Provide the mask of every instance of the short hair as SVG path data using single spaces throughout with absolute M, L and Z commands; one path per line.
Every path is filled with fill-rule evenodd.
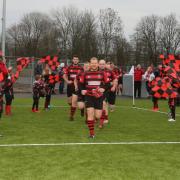
M 90 60 L 90 62 L 93 60 L 97 60 L 99 62 L 97 58 L 96 57 L 92 57 Z
M 99 62 L 102 61 L 106 63 L 106 60 L 102 59 L 100 60 L 99 61 Z
M 112 62 L 110 61 L 105 62 L 108 64 L 112 64 Z
M 38 80 L 42 77 L 40 75 L 35 75 L 35 80 Z
M 73 58 L 78 58 L 78 59 L 80 58 L 76 55 L 73 55 Z

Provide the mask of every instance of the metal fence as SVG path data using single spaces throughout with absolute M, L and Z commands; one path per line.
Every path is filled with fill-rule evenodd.
M 23 93 L 26 92 L 32 92 L 32 86 L 34 79 L 34 69 L 37 63 L 37 61 L 34 61 L 30 63 L 27 68 L 26 68 L 21 72 L 19 77 L 15 84 L 14 85 L 14 91 L 17 92 Z M 6 58 L 6 64 L 9 68 L 11 66 L 13 67 L 13 71 L 15 74 L 16 70 L 16 58 L 8 57 L 10 58 Z
M 14 85 L 14 92 L 23 93 L 28 93 L 32 92 L 33 80 L 34 82 L 35 74 L 35 69 L 39 60 L 39 58 L 34 58 L 34 61 L 33 61 L 21 72 L 19 77 L 15 84 Z M 17 64 L 16 61 L 18 57 L 6 57 L 6 63 L 7 67 L 13 67 L 13 70 L 14 74 L 16 72 L 16 68 Z M 62 62 L 68 65 L 70 62 L 69 58 L 68 60 L 60 60 L 60 62 Z M 55 88 L 58 89 L 58 83 L 57 83 Z M 45 66 L 46 65 L 43 65 L 43 69 Z
M 37 58 L 28 65 L 28 67 L 23 70 L 20 74 L 20 76 L 14 85 L 14 91 L 20 93 L 28 93 L 32 92 L 32 87 L 34 79 L 35 73 L 35 69 L 37 65 L 37 63 L 39 59 Z M 8 67 L 12 66 L 13 68 L 13 72 L 17 71 L 16 70 L 16 61 L 17 57 L 7 57 L 6 59 L 6 63 Z M 60 62 L 62 62 L 68 65 L 72 61 L 68 60 L 60 60 Z M 129 66 L 125 66 L 127 67 L 122 67 L 126 72 L 130 72 L 128 71 L 132 68 Z M 55 89 L 58 89 L 59 87 L 58 83 L 57 82 Z M 131 83 L 128 83 L 127 82 L 127 79 L 125 83 L 126 85 L 126 82 L 128 85 Z M 127 88 L 125 92 L 129 92 Z M 80 64 L 83 65 L 83 63 Z M 131 89 L 131 87 L 128 88 Z M 126 93 L 124 94 L 127 95 Z

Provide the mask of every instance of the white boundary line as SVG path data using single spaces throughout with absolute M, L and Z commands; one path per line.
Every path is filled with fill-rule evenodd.
M 92 145 L 153 145 L 170 144 L 180 144 L 180 142 L 94 142 L 90 143 L 59 143 L 55 144 L 57 143 L 47 144 L 0 144 L 0 148 L 5 147 L 46 147 L 50 146 L 48 147 L 67 146 L 83 146 L 87 145 L 85 146 Z
M 120 108 L 125 108 L 134 109 L 146 111 L 156 113 L 164 114 L 168 115 L 168 113 L 167 112 L 159 111 L 154 111 L 150 109 L 137 107 L 135 106 L 130 107 L 132 106 L 114 106 Z M 52 104 L 51 108 L 69 108 L 69 106 L 53 106 Z M 25 107 L 23 108 L 30 107 L 31 107 L 31 105 L 16 105 L 13 107 L 23 107 L 21 108 Z M 180 117 L 180 114 L 176 114 L 176 116 Z M 45 106 L 38 106 L 42 108 L 43 107 Z
M 167 115 L 168 113 L 167 112 L 159 111 L 154 111 L 150 109 L 143 108 L 137 107 L 133 107 L 131 108 L 141 110 L 145 111 L 158 113 L 165 114 Z M 176 116 L 180 116 L 180 114 L 176 114 Z

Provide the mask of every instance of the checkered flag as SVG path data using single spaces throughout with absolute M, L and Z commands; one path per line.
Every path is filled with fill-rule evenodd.
M 8 70 L 4 62 L 2 61 L 0 61 L 0 82 L 4 81 L 5 77 L 8 73 Z
M 156 79 L 152 81 L 151 86 L 152 95 L 155 97 L 160 99 L 161 98 L 175 98 L 177 97 L 177 93 L 173 87 L 172 86 L 172 81 L 169 77 L 165 77 L 163 78 L 157 77 Z
M 30 58 L 22 57 L 20 58 L 19 58 L 16 60 L 17 64 L 17 71 L 20 72 L 25 68 L 26 68 L 31 61 L 31 59 Z
M 59 75 L 55 74 L 51 74 L 49 77 L 49 84 L 54 84 L 60 81 Z
M 60 64 L 58 60 L 58 56 L 50 57 L 52 56 L 47 56 L 42 58 L 41 57 L 40 62 L 43 63 L 48 64 L 52 71 L 55 71 L 57 69 Z

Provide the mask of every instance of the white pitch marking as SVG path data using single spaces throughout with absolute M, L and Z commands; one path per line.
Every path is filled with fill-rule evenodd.
M 154 111 L 150 109 L 142 108 L 137 107 L 133 107 L 131 108 L 136 109 L 146 111 L 158 113 L 165 114 L 167 115 L 168 113 L 167 112 L 159 111 Z M 176 116 L 180 116 L 180 114 L 176 114 Z
M 1 144 L 0 147 L 39 147 L 56 146 L 76 146 L 93 145 L 149 145 L 158 144 L 156 145 L 165 144 L 180 144 L 180 142 L 93 142 L 95 143 L 91 142 L 93 143 L 60 143 L 54 144 L 56 143 L 48 144 Z
M 158 113 L 163 114 L 167 114 L 165 115 L 169 114 L 167 112 L 159 111 L 154 111 L 150 109 L 137 107 L 123 106 L 114 106 L 120 108 L 121 108 L 136 109 L 145 111 Z M 19 107 L 23 108 L 24 106 L 24 108 L 29 107 L 31 107 L 31 105 L 16 105 L 13 107 Z M 67 108 L 70 106 L 53 106 L 52 104 L 51 108 Z M 176 114 L 176 116 L 180 116 L 180 114 Z M 39 107 L 43 107 L 45 106 L 41 106 Z

